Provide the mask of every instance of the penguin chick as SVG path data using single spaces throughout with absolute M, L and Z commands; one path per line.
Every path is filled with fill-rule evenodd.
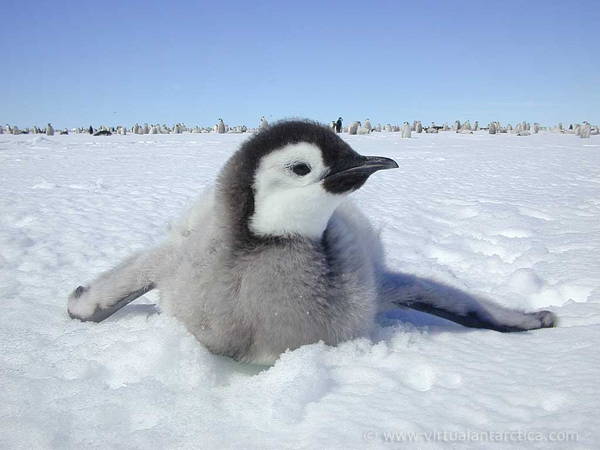
M 372 328 L 377 311 L 405 306 L 437 315 L 467 326 L 505 331 L 517 331 L 553 326 L 556 320 L 551 312 L 523 313 L 459 295 L 450 289 L 440 292 L 425 282 L 401 278 L 385 269 L 381 241 L 366 219 L 346 198 L 360 188 L 374 172 L 399 166 L 389 158 L 360 155 L 328 128 L 309 121 L 288 121 L 274 124 L 246 141 L 221 170 L 214 189 L 203 196 L 198 204 L 163 245 L 133 256 L 84 287 L 80 285 L 68 299 L 68 312 L 72 318 L 99 322 L 149 290 L 159 288 L 161 296 L 161 308 L 182 321 L 190 332 L 212 352 L 252 363 L 271 363 L 285 350 L 320 341 L 332 345 L 367 334 Z

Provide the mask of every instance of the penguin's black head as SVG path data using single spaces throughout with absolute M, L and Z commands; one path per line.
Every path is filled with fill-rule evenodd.
M 316 239 L 320 238 L 333 212 L 348 194 L 360 188 L 373 173 L 379 170 L 399 167 L 394 161 L 388 158 L 363 156 L 354 151 L 351 147 L 330 129 L 310 121 L 283 121 L 273 125 L 250 138 L 227 162 L 218 179 L 218 191 L 237 233 L 246 234 L 250 237 L 279 237 L 291 235 L 300 235 Z

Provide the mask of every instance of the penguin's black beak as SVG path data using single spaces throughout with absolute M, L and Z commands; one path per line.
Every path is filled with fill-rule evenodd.
M 366 181 L 369 176 L 377 171 L 386 169 L 399 168 L 398 164 L 390 158 L 374 156 L 362 156 L 352 160 L 349 164 L 332 171 L 324 179 L 324 186 L 326 190 L 332 193 L 342 193 L 359 189 Z
M 379 170 L 399 168 L 398 164 L 392 159 L 384 157 L 374 156 L 365 156 L 365 161 L 360 165 L 355 167 L 347 170 L 357 170 L 368 171 L 369 175 Z

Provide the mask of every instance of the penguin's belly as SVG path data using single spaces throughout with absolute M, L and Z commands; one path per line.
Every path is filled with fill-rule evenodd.
M 333 258 L 317 244 L 309 242 L 292 242 L 285 246 L 271 247 L 237 257 L 233 263 L 228 252 L 218 251 L 198 264 L 196 258 L 184 263 L 176 270 L 177 275 L 159 287 L 167 310 L 185 324 L 188 330 L 213 353 L 226 355 L 238 360 L 265 364 L 272 363 L 283 352 L 320 341 L 332 345 L 367 334 L 373 325 L 377 305 L 374 267 L 370 260 L 357 251 L 349 251 L 353 246 L 346 246 L 346 253 L 339 253 Z
M 334 264 L 320 252 L 294 248 L 265 251 L 264 258 L 245 273 L 241 280 L 239 295 L 239 308 L 245 318 L 250 320 L 252 331 L 252 342 L 246 360 L 264 363 L 272 362 L 283 352 L 320 341 L 332 345 L 366 334 L 372 327 L 376 310 L 376 290 L 372 266 L 355 267 L 356 271 L 348 272 Z
M 366 334 L 373 324 L 373 315 L 368 305 L 364 308 L 343 311 L 334 306 L 324 308 L 319 304 L 320 300 L 316 298 L 314 307 L 308 306 L 305 298 L 291 297 L 271 313 L 265 313 L 260 319 L 255 322 L 252 345 L 245 360 L 265 364 L 273 363 L 282 353 L 288 350 L 293 350 L 301 346 L 321 342 L 330 345 L 336 345 L 340 343 Z M 302 305 L 289 305 L 295 299 Z
M 371 329 L 374 320 L 376 300 L 374 286 L 369 283 L 362 284 L 354 283 L 351 276 L 347 276 L 343 288 L 331 287 L 331 280 L 318 276 L 312 271 L 295 271 L 291 273 L 283 273 L 272 267 L 269 278 L 262 273 L 264 267 L 253 271 L 222 273 L 191 274 L 187 280 L 180 276 L 170 285 L 161 286 L 161 296 L 170 313 L 179 319 L 194 336 L 213 353 L 225 355 L 241 361 L 263 364 L 273 363 L 283 352 L 320 341 L 332 345 L 364 335 Z

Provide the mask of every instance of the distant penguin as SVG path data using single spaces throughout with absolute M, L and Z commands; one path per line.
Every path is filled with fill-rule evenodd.
M 448 289 L 439 297 L 431 286 L 414 278 L 400 280 L 385 268 L 382 243 L 364 215 L 346 199 L 376 171 L 399 167 L 391 158 L 361 156 L 328 128 L 305 120 L 277 123 L 252 137 L 231 157 L 219 174 L 214 191 L 208 193 L 168 240 L 157 247 L 135 255 L 86 286 L 80 286 L 68 297 L 69 316 L 82 320 L 101 321 L 136 298 L 155 288 L 160 290 L 162 309 L 180 320 L 192 334 L 212 352 L 248 362 L 270 365 L 282 352 L 317 342 L 333 345 L 367 334 L 372 330 L 376 313 L 401 305 L 439 315 L 467 326 L 507 331 L 519 331 L 553 326 L 557 318 L 549 311 L 529 313 L 514 311 L 486 302 L 453 295 Z
M 48 122 L 46 129 L 46 135 L 49 136 L 53 136 L 55 132 L 55 131 L 51 124 L 49 123 Z
M 112 134 L 112 132 L 107 129 L 102 129 L 93 134 L 93 136 L 111 136 Z
M 360 126 L 359 122 L 354 121 L 350 126 L 348 130 L 348 134 L 352 135 L 356 135 L 359 127 Z
M 415 128 L 415 132 L 420 134 L 421 133 L 423 132 L 423 127 L 421 121 L 417 121 L 416 124 Z
M 473 131 L 478 131 L 479 129 L 479 123 L 477 120 L 474 122 Z
M 150 129 L 149 135 L 150 134 L 159 134 L 159 130 L 157 126 L 153 125 L 152 125 Z
M 580 129 L 580 134 L 579 134 L 581 138 L 590 138 L 591 132 L 591 126 L 588 122 L 584 122 L 583 126 Z
M 517 123 L 517 124 L 513 130 L 515 134 L 519 134 L 520 132 L 524 131 L 524 129 L 522 123 Z
M 456 120 L 453 126 L 453 131 L 454 131 L 458 132 L 461 128 L 461 124 L 459 120 Z
M 497 130 L 496 124 L 493 122 L 488 125 L 488 130 L 489 134 L 493 134 L 492 135 L 496 134 Z
M 382 131 L 382 127 L 380 123 L 379 122 L 375 129 L 375 131 L 380 132 Z
M 450 129 L 447 123 L 444 123 L 442 130 L 443 131 L 449 131 Z
M 268 122 L 265 118 L 263 115 L 260 120 L 259 130 L 263 130 L 268 127 Z
M 409 123 L 408 122 L 404 122 L 402 129 L 402 133 L 401 137 L 404 138 L 411 138 L 411 127 Z
M 220 134 L 224 134 L 226 132 L 225 127 L 225 125 L 222 119 L 220 118 L 219 117 L 218 122 L 216 125 L 216 132 Z
M 388 123 L 388 124 L 385 125 L 384 130 L 386 132 L 392 132 L 393 130 L 392 125 Z
M 369 119 L 368 118 L 365 120 L 364 127 L 365 128 L 370 132 L 374 129 L 373 128 Z
M 341 133 L 342 131 L 342 127 L 343 121 L 342 117 L 339 117 L 336 122 L 336 133 Z
M 534 134 L 538 134 L 540 130 L 540 126 L 537 122 L 533 124 L 533 132 Z
M 370 134 L 371 130 L 370 122 L 366 123 L 364 124 L 366 125 L 362 125 L 361 122 L 357 122 L 359 123 L 359 126 L 357 130 L 357 134 L 360 135 L 366 135 Z

